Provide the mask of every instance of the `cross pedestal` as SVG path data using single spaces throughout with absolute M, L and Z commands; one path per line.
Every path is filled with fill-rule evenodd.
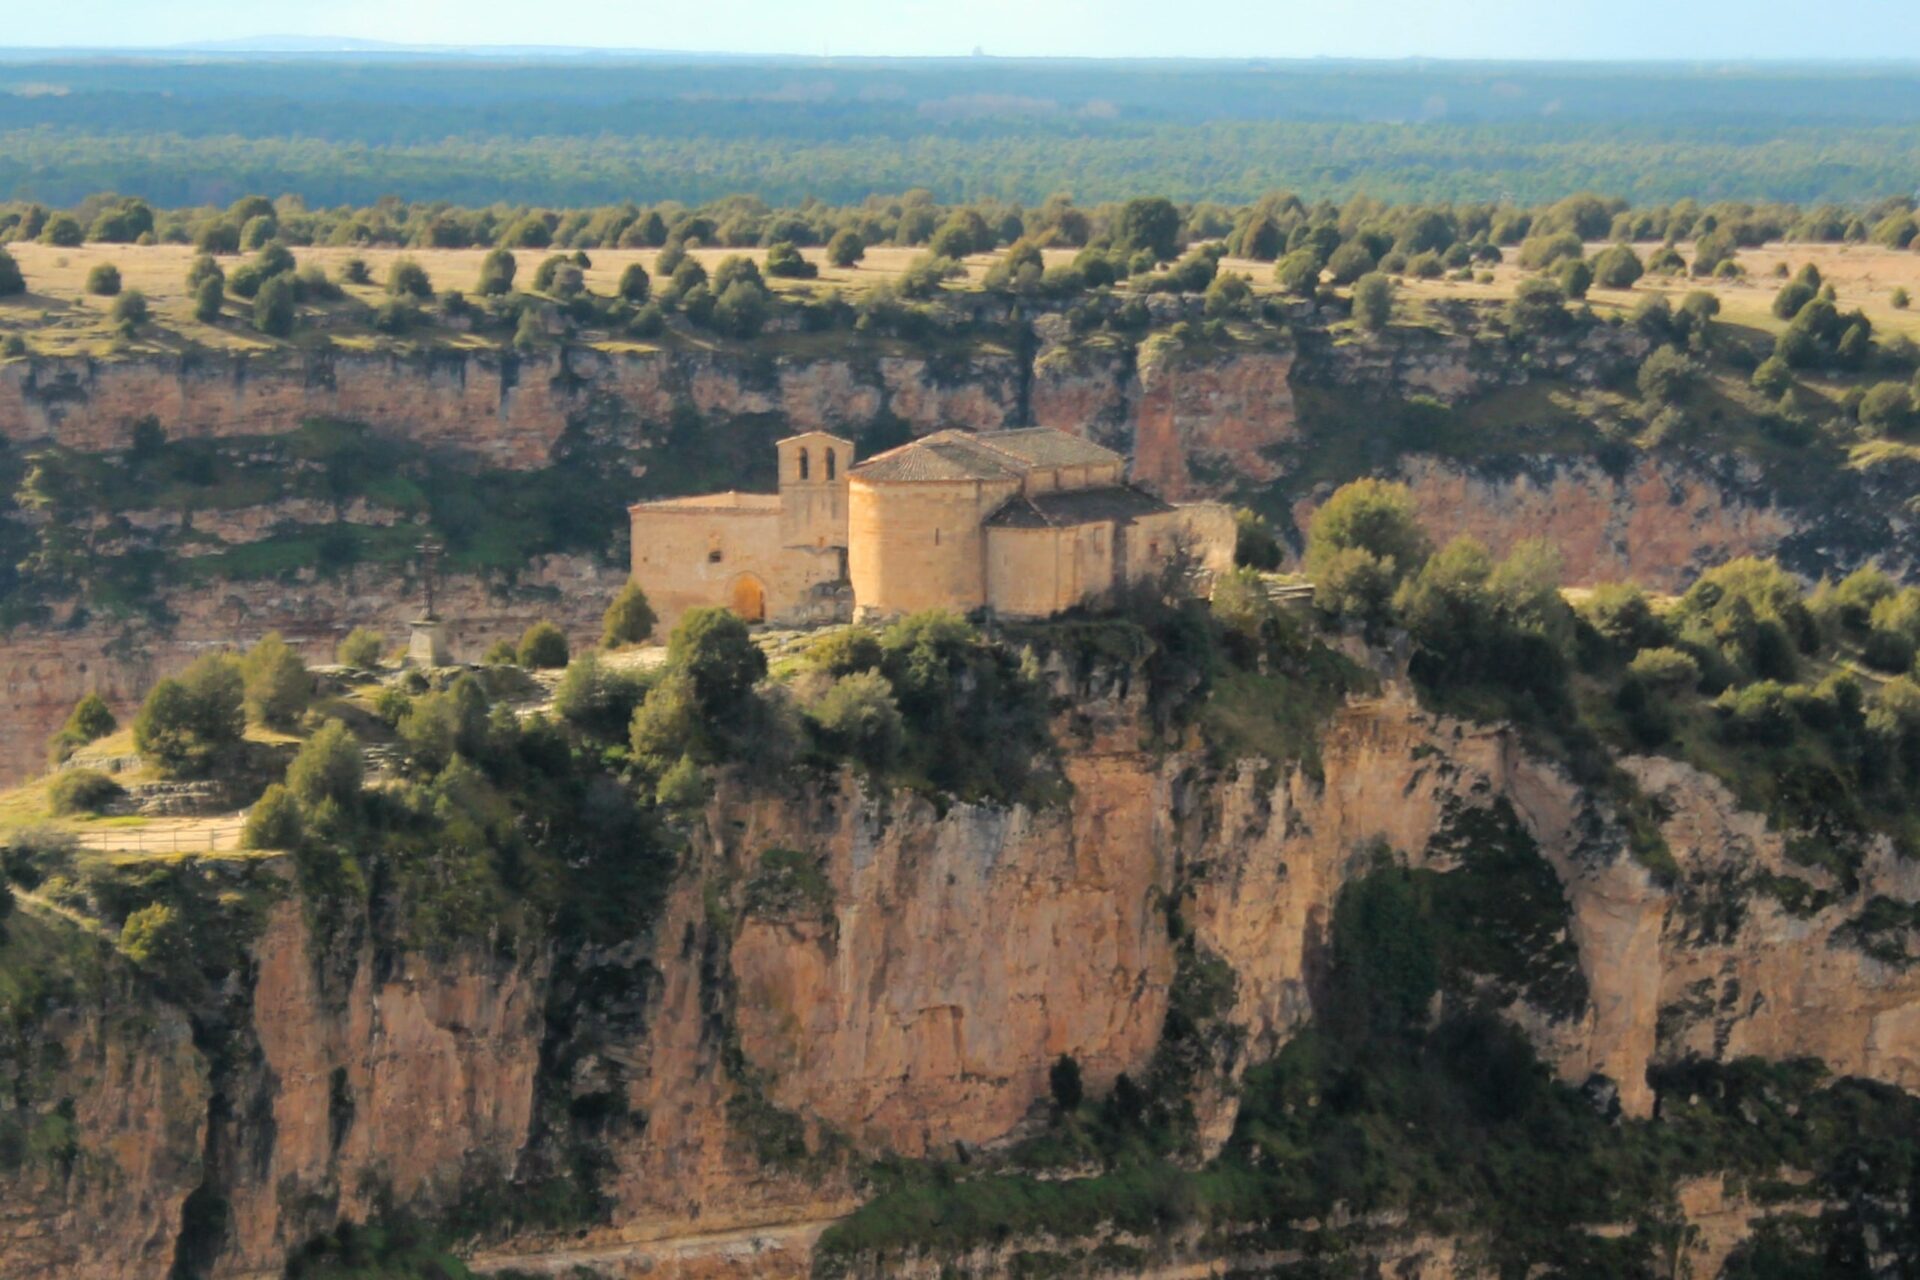
M 406 664 L 432 668 L 450 666 L 452 661 L 446 633 L 446 623 L 439 618 L 426 617 L 413 620 L 410 624 L 410 637 L 406 658 Z

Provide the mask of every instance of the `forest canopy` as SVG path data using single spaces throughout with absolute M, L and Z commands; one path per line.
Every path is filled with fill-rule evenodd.
M 1858 202 L 1907 191 L 1920 164 L 1920 73 L 1911 68 L 1437 63 L 917 60 L 296 58 L 202 58 L 0 61 L 0 197 L 70 205 L 91 191 L 118 190 L 169 206 L 224 204 L 251 190 L 298 195 L 312 205 L 365 204 L 394 192 L 419 200 L 587 205 L 624 200 L 701 202 L 740 192 L 787 205 L 812 197 L 840 203 L 925 184 L 943 201 L 994 198 L 1035 202 L 1062 188 L 1089 202 L 1156 190 L 1178 200 L 1246 201 L 1277 188 L 1318 200 L 1364 192 L 1389 200 L 1545 200 L 1589 188 L 1644 202 L 1680 198 Z

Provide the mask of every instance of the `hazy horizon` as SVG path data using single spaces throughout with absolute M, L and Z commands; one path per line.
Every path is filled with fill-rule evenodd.
M 1355 0 L 1335 5 L 1218 0 L 1203 22 L 1169 22 L 1165 7 L 1138 0 L 1068 0 L 1042 8 L 1005 0 L 978 0 L 961 20 L 931 5 L 887 0 L 835 0 L 802 9 L 768 0 L 735 0 L 685 11 L 659 5 L 643 13 L 613 0 L 582 0 L 536 26 L 503 0 L 423 0 L 400 7 L 374 0 L 345 0 L 323 8 L 277 0 L 243 6 L 227 0 L 191 0 L 159 7 L 126 0 L 78 0 L 65 6 L 36 8 L 9 19 L 8 52 L 249 52 L 306 52 L 507 51 L 757 57 L 965 57 L 977 51 L 1002 58 L 1433 60 L 1483 62 L 1663 62 L 1906 63 L 1920 60 L 1920 6 L 1884 0 L 1832 0 L 1810 24 L 1804 5 L 1710 0 L 1680 7 L 1654 0 L 1568 3 L 1549 10 L 1518 0 L 1448 5 L 1409 0 Z

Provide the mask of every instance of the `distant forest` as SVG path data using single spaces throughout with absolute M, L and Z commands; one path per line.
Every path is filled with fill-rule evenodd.
M 170 207 L 225 205 L 247 192 L 297 195 L 311 206 L 366 205 L 386 195 L 477 206 L 500 201 L 582 207 L 623 201 L 700 203 L 739 193 L 790 206 L 811 198 L 841 204 L 922 187 L 942 201 L 1039 201 L 1059 191 L 1091 203 L 1152 193 L 1183 201 L 1247 202 L 1276 189 L 1327 200 L 1363 193 L 1388 200 L 1549 202 L 1572 191 L 1597 190 L 1642 204 L 1680 199 L 1863 203 L 1920 187 L 1920 67 L 1297 62 L 699 59 L 680 57 L 522 61 L 472 58 L 240 56 L 40 59 L 0 54 L 0 198 L 70 206 L 91 192 L 116 191 Z

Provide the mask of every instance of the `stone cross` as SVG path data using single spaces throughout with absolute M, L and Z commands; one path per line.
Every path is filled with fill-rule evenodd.
M 423 620 L 435 620 L 434 587 L 437 562 L 444 545 L 429 535 L 417 545 L 416 550 L 420 553 L 421 559 L 424 600 Z

